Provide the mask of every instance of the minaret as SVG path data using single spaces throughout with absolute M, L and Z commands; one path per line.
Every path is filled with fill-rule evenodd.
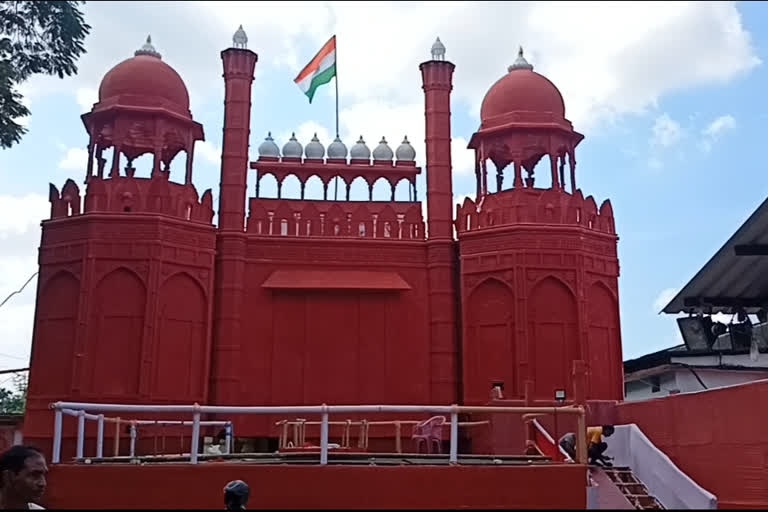
M 247 37 L 241 25 L 233 36 L 233 46 L 221 53 L 223 63 L 225 84 L 225 109 L 223 135 L 216 264 L 214 321 L 210 395 L 212 403 L 238 403 L 240 386 L 239 377 L 242 308 L 244 293 L 245 261 L 244 257 L 246 244 L 244 229 L 250 124 L 251 90 L 258 55 L 247 49 Z
M 248 161 L 251 101 L 251 87 L 254 77 L 255 65 L 258 59 L 257 54 L 247 49 L 247 37 L 241 25 L 233 36 L 233 46 L 221 52 L 223 64 L 225 85 L 225 106 L 223 136 L 218 226 L 223 230 L 237 230 L 242 232 L 244 228 Z
M 445 48 L 438 37 L 431 49 L 432 59 L 420 65 L 423 81 L 423 88 L 425 96 L 425 135 L 427 168 L 426 172 L 427 188 L 428 234 L 430 240 L 445 239 L 453 240 L 452 205 L 451 153 L 450 96 L 452 89 L 452 77 L 455 65 L 445 59 Z
M 457 285 L 455 272 L 457 259 L 453 233 L 451 143 L 450 112 L 450 97 L 454 64 L 445 60 L 445 48 L 438 37 L 431 49 L 432 59 L 421 64 L 425 102 L 425 126 L 428 229 L 427 235 L 430 323 L 431 397 L 432 403 L 455 403 L 458 397 L 459 387 L 456 312 Z

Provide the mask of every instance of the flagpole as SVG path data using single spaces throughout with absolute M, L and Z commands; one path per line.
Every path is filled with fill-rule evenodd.
M 336 39 L 336 35 L 334 35 L 334 39 L 336 44 L 335 71 L 335 76 L 334 78 L 335 84 L 336 104 L 335 102 L 336 125 L 336 137 L 339 138 L 339 103 L 338 80 L 338 47 Z M 335 185 L 334 194 L 334 201 L 336 201 L 338 196 L 338 176 L 336 176 L 334 180 Z

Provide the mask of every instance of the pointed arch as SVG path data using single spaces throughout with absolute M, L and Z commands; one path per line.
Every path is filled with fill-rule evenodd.
M 306 181 L 304 185 L 304 199 L 311 200 L 321 200 L 325 199 L 324 194 L 324 185 L 322 179 L 316 175 L 311 175 Z
M 590 286 L 587 295 L 587 315 L 588 321 L 587 366 L 589 387 L 588 392 L 588 398 L 595 399 L 617 400 L 622 398 L 622 392 L 623 379 L 619 371 L 621 363 L 621 348 L 618 301 L 613 292 L 602 281 L 597 281 Z
M 514 396 L 518 394 L 517 376 L 517 360 L 514 325 L 515 321 L 515 304 L 513 290 L 504 282 L 495 278 L 488 278 L 473 288 L 469 294 L 465 305 L 466 315 L 465 370 L 466 374 L 465 389 L 465 399 L 471 401 L 486 401 L 493 382 L 504 382 L 507 396 Z
M 88 369 L 84 388 L 89 391 L 107 396 L 131 396 L 138 393 L 145 314 L 146 296 L 145 285 L 135 272 L 125 267 L 119 267 L 100 279 L 91 297 L 88 323 L 87 356 Z
M 45 281 L 41 287 L 37 304 L 35 339 L 33 346 L 32 363 L 33 370 L 30 385 L 35 394 L 48 395 L 56 394 L 65 395 L 71 391 L 73 382 L 74 359 L 76 351 L 76 339 L 79 304 L 80 281 L 69 271 L 59 271 Z M 38 369 L 44 373 L 38 373 Z
M 401 178 L 394 186 L 394 200 L 397 201 L 404 202 L 413 201 L 411 190 L 412 184 L 408 178 Z
M 358 176 L 351 181 L 349 185 L 349 201 L 368 201 L 370 198 L 370 186 L 364 177 Z
M 374 183 L 372 189 L 372 201 L 391 201 L 393 193 L 393 188 L 389 181 L 383 177 L 379 177 Z
M 204 390 L 207 340 L 207 302 L 205 293 L 199 282 L 187 273 L 181 272 L 173 275 L 164 281 L 160 288 L 156 323 L 157 327 L 153 352 L 152 393 L 156 398 L 187 401 L 202 398 Z
M 572 383 L 571 374 L 573 361 L 580 358 L 578 322 L 578 311 L 576 298 L 570 287 L 560 279 L 551 275 L 545 277 L 536 283 L 529 294 L 528 303 L 528 316 L 529 354 L 531 375 L 537 397 L 544 399 L 552 399 L 556 389 L 566 389 L 572 396 Z
M 287 199 L 300 199 L 302 186 L 299 177 L 294 174 L 289 174 L 282 178 L 279 184 L 280 198 Z

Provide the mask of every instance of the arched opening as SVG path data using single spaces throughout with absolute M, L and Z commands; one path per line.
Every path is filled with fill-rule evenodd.
M 283 179 L 281 184 L 279 197 L 285 199 L 301 199 L 301 183 L 298 177 L 292 174 L 287 176 Z
M 389 182 L 384 178 L 382 177 L 377 179 L 373 186 L 372 197 L 373 201 L 390 201 L 392 196 L 392 188 Z
M 361 176 L 357 177 L 351 182 L 349 192 L 349 201 L 368 201 L 370 197 L 369 186 L 365 179 Z
M 277 198 L 277 180 L 274 175 L 270 174 L 265 174 L 259 178 L 257 185 L 256 197 L 267 198 Z
M 158 332 L 155 338 L 153 374 L 153 394 L 160 398 L 188 401 L 202 398 L 205 379 L 206 329 L 207 307 L 204 293 L 199 284 L 186 274 L 177 274 L 165 282 L 160 289 L 158 319 Z
M 576 300 L 569 288 L 561 281 L 553 277 L 547 277 L 536 284 L 529 296 L 528 302 L 529 342 L 529 358 L 531 362 L 531 373 L 537 398 L 543 399 L 554 399 L 555 389 L 567 389 L 568 396 L 572 396 L 572 363 L 580 357 L 577 308 Z
M 595 283 L 589 288 L 588 297 L 588 317 L 589 325 L 588 352 L 588 398 L 594 399 L 619 400 L 623 398 L 623 384 L 620 380 L 618 369 L 621 363 L 620 352 L 620 339 L 618 309 L 618 304 L 612 293 L 601 283 Z
M 322 181 L 318 176 L 314 175 L 314 176 L 309 177 L 305 183 L 304 194 L 304 199 L 311 200 L 324 200 L 324 187 Z
M 141 280 L 132 272 L 124 268 L 120 268 L 111 272 L 100 281 L 95 290 L 88 323 L 88 353 L 87 362 L 89 369 L 86 388 L 91 392 L 98 393 L 104 396 L 132 396 L 138 393 L 141 362 L 141 349 L 143 341 L 146 290 Z
M 340 176 L 337 176 L 330 179 L 327 185 L 326 194 L 325 199 L 330 200 L 337 201 L 341 201 L 346 200 L 347 183 L 346 183 L 345 179 Z
M 154 165 L 154 155 L 150 153 L 145 153 L 129 161 L 125 155 L 122 155 L 120 172 L 120 176 L 124 176 L 132 172 L 134 177 L 145 178 L 150 178 Z M 109 175 L 109 168 L 106 168 L 105 175 Z M 134 169 L 131 171 L 129 167 Z
M 413 195 L 411 183 L 408 179 L 404 178 L 397 182 L 395 188 L 395 192 L 394 197 L 395 201 L 413 201 Z
M 514 325 L 515 315 L 514 299 L 511 289 L 499 280 L 489 279 L 480 284 L 471 294 L 465 306 L 467 310 L 467 318 L 465 351 L 466 363 L 465 399 L 474 402 L 486 402 L 494 382 L 504 382 L 505 394 L 509 396 L 517 396 L 517 375 L 516 366 L 517 362 Z

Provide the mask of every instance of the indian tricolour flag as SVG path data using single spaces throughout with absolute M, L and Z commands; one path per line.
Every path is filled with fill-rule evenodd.
M 335 34 L 321 49 L 310 62 L 298 75 L 295 79 L 295 82 L 309 99 L 311 104 L 316 88 L 329 82 L 332 78 L 336 76 L 336 39 Z

